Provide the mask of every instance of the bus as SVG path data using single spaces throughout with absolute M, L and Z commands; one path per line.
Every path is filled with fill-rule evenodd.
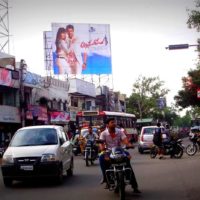
M 137 137 L 136 122 L 137 120 L 135 115 L 133 114 L 121 112 L 103 111 L 80 111 L 79 113 L 78 111 L 76 118 L 76 122 L 79 127 L 87 127 L 90 125 L 95 127 L 99 127 L 105 124 L 105 123 L 108 118 L 114 118 L 116 122 L 117 126 L 118 125 L 122 124 L 124 128 L 127 132 L 129 134 L 134 134 L 134 135 L 130 137 Z

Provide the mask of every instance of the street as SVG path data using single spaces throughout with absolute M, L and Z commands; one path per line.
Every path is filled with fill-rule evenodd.
M 159 160 L 158 158 L 150 159 L 148 152 L 142 155 L 138 153 L 137 148 L 130 150 L 132 157 L 132 163 L 142 195 L 133 194 L 131 187 L 127 186 L 126 189 L 126 200 L 132 199 L 161 200 L 169 200 L 167 199 L 176 200 L 195 200 L 199 199 L 200 173 L 200 161 L 199 163 L 200 155 L 199 151 L 194 157 L 190 157 L 184 153 L 183 157 L 180 159 L 170 159 L 167 155 L 165 160 Z M 99 184 L 101 177 L 100 169 L 98 164 L 98 160 L 96 160 L 94 166 L 86 167 L 82 156 L 75 156 L 75 168 L 73 177 L 66 177 L 62 185 L 56 185 L 50 182 L 14 182 L 13 187 L 11 188 L 5 188 L 0 174 L 0 188 L 1 200 L 7 200 L 18 199 L 23 200 L 32 199 L 43 200 L 41 199 L 56 200 L 78 200 L 76 199 L 85 200 L 91 199 L 100 200 L 105 200 L 118 199 L 118 195 L 105 189 L 104 186 Z

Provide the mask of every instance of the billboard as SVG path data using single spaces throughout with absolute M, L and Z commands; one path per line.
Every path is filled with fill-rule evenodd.
M 112 74 L 111 59 L 111 55 L 110 32 L 110 26 L 105 24 L 82 24 L 56 23 L 52 23 L 52 43 L 53 65 L 53 70 L 55 75 L 82 74 Z

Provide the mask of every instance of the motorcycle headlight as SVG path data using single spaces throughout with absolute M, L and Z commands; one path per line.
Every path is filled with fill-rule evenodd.
M 13 164 L 14 164 L 14 160 L 12 155 L 4 155 L 2 159 L 2 165 Z
M 43 154 L 41 158 L 41 162 L 49 162 L 56 161 L 56 155 L 54 154 Z

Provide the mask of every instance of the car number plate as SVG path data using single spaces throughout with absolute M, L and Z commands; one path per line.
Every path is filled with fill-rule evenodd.
M 29 171 L 33 171 L 33 165 L 23 165 L 21 166 L 20 167 L 21 170 Z

